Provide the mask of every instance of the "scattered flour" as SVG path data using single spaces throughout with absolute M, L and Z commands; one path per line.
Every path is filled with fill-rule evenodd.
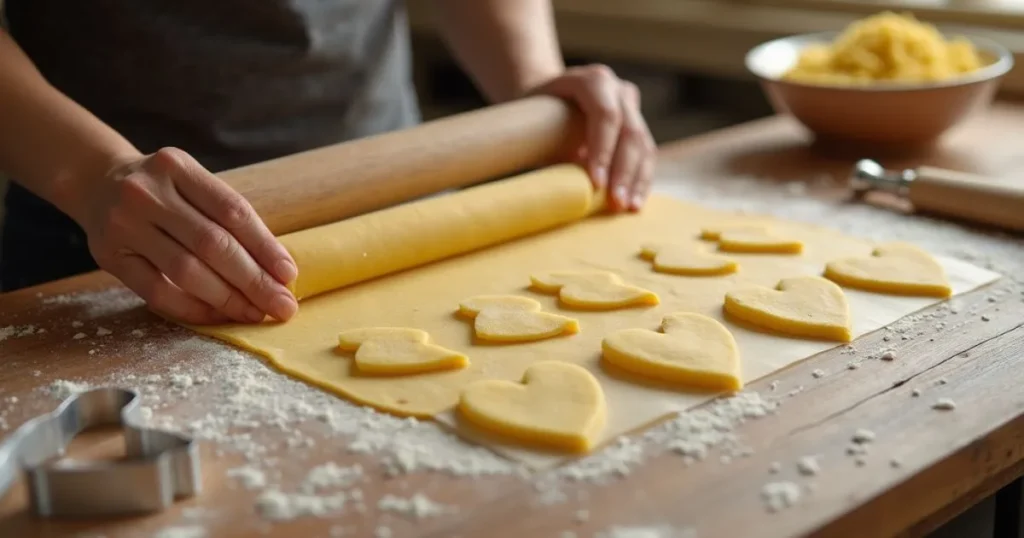
M 45 333 L 45 329 L 39 328 L 38 330 L 35 325 L 18 326 L 10 325 L 12 326 L 0 327 L 0 342 L 1 342 L 10 338 L 20 338 L 32 335 L 34 334 Z
M 230 469 L 226 472 L 228 477 L 235 478 L 248 490 L 264 488 L 267 482 L 264 472 L 254 467 L 248 466 L 243 466 Z
M 812 376 L 817 379 L 817 378 L 821 378 L 825 376 L 826 374 L 823 370 L 819 369 L 816 369 L 812 371 Z
M 286 521 L 309 516 L 322 517 L 341 510 L 348 499 L 345 493 L 326 495 L 287 494 L 275 489 L 271 489 L 263 492 L 256 500 L 256 509 L 260 516 L 266 519 L 274 521 Z
M 48 306 L 71 306 L 80 307 L 85 318 L 90 320 L 108 316 L 121 312 L 144 306 L 144 301 L 135 294 L 126 288 L 113 288 L 101 291 L 95 291 L 58 295 L 45 298 L 42 303 Z
M 766 508 L 769 512 L 777 512 L 793 506 L 799 502 L 802 496 L 802 492 L 800 486 L 796 483 L 785 481 L 767 483 L 762 487 L 761 494 L 763 500 Z
M 153 538 L 206 538 L 209 534 L 204 527 L 195 525 L 167 527 L 162 529 L 153 535 Z
M 360 480 L 363 475 L 363 469 L 361 465 L 356 465 L 344 467 L 331 462 L 315 467 L 310 470 L 300 488 L 303 492 L 312 494 L 317 491 L 331 489 L 347 488 Z
M 864 444 L 869 443 L 874 441 L 876 436 L 872 431 L 865 429 L 857 429 L 853 435 L 852 439 L 854 443 L 860 444 Z
M 377 508 L 382 511 L 397 513 L 404 516 L 418 519 L 438 516 L 455 510 L 451 507 L 446 506 L 434 502 L 422 494 L 418 493 L 409 498 L 403 498 L 391 495 L 385 495 L 377 502 Z
M 78 332 L 80 333 L 77 333 L 72 337 L 74 340 L 78 340 L 86 338 L 86 334 L 82 332 Z
M 939 398 L 931 407 L 936 410 L 947 411 L 956 410 L 956 403 L 952 399 L 948 398 Z
M 76 393 L 88 391 L 91 387 L 86 383 L 82 383 L 64 380 L 55 380 L 46 388 L 52 397 L 61 400 L 65 399 Z
M 96 332 L 96 336 L 103 337 L 103 336 L 107 336 L 112 334 L 112 331 L 103 327 L 99 327 Z
M 820 471 L 820 464 L 815 456 L 806 456 L 799 459 L 797 463 L 797 468 L 801 475 L 810 476 L 817 475 Z

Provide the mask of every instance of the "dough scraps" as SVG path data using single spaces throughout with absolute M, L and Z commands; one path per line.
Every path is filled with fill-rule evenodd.
M 871 255 L 866 257 L 853 257 L 830 261 L 826 266 L 824 273 L 825 277 L 843 286 L 877 292 L 901 295 L 910 295 L 946 298 L 953 293 L 944 269 L 930 254 L 912 245 L 901 243 L 891 243 L 875 248 Z
M 617 331 L 605 337 L 602 343 L 603 357 L 608 363 L 630 372 L 687 386 L 702 389 L 736 391 L 742 389 L 741 364 L 737 345 L 731 333 L 718 321 L 700 314 L 684 312 L 667 315 L 663 319 L 660 334 L 646 329 L 630 328 Z
M 730 258 L 712 253 L 704 252 L 694 246 L 675 244 L 648 244 L 641 247 L 641 256 L 653 262 L 653 269 L 658 272 L 688 276 L 717 276 L 734 273 L 738 270 L 738 264 Z
M 354 361 L 360 373 L 375 375 L 401 375 L 416 374 L 433 371 L 465 368 L 470 363 L 466 356 L 430 342 L 428 333 L 419 329 L 392 327 L 373 327 L 348 330 L 341 333 L 338 338 L 338 349 L 350 352 L 355 351 Z
M 526 297 L 507 295 L 485 295 L 470 298 L 461 302 L 458 313 L 473 320 L 474 332 L 478 339 L 495 342 L 524 342 L 544 339 L 566 334 L 576 334 L 579 329 L 577 320 L 567 317 L 542 311 L 542 305 L 535 300 Z
M 848 342 L 852 339 L 849 307 L 842 289 L 834 283 L 821 277 L 807 276 L 781 279 L 775 289 L 758 286 L 731 291 L 726 294 L 724 308 L 726 313 L 738 319 L 769 330 L 791 335 Z
M 481 428 L 527 443 L 576 452 L 590 451 L 605 426 L 606 416 L 605 398 L 600 383 L 585 369 L 572 363 L 556 361 L 542 361 L 528 367 L 522 377 L 521 383 L 501 380 L 481 380 L 470 384 L 462 391 L 458 408 L 463 417 Z
M 803 250 L 803 243 L 798 240 L 778 235 L 770 230 L 765 229 L 745 228 L 746 229 L 725 230 L 718 236 L 718 249 L 723 252 L 743 253 L 800 254 Z
M 659 297 L 651 291 L 625 283 L 618 275 L 607 271 L 588 270 L 590 271 L 559 271 L 532 275 L 530 279 L 533 287 L 542 292 L 552 294 L 557 293 L 562 304 L 574 308 L 594 310 L 604 310 L 646 305 L 659 305 Z

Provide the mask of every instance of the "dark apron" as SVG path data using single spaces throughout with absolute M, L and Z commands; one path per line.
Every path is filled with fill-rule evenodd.
M 93 0 L 77 2 L 62 0 L 5 0 L 4 13 L 10 32 L 50 83 L 124 135 L 144 154 L 168 145 L 186 150 L 213 172 L 220 171 L 347 140 L 407 127 L 420 121 L 411 75 L 408 31 L 400 0 Z M 0 290 L 10 291 L 95 269 L 82 229 L 52 206 L 15 184 L 9 187 L 0 253 Z

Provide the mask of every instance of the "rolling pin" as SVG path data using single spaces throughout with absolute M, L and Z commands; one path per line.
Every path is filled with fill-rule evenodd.
M 519 100 L 425 123 L 415 127 L 324 147 L 224 172 L 218 175 L 245 197 L 275 236 L 322 225 L 449 189 L 475 184 L 557 161 L 582 135 L 582 119 L 575 108 L 558 98 L 539 96 Z
M 998 227 L 1018 232 L 1024 231 L 1024 185 L 1008 183 L 966 173 L 924 166 L 914 169 L 890 172 L 874 161 L 866 159 L 857 162 L 851 174 L 850 185 L 857 195 L 872 191 L 882 191 L 894 193 L 910 201 L 915 210 Z

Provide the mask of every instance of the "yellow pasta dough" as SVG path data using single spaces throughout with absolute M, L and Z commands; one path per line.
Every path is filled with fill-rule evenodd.
M 447 197 L 429 198 L 283 236 L 281 242 L 291 254 L 300 270 L 298 278 L 289 285 L 296 297 L 301 299 L 460 254 L 525 236 L 582 219 L 601 207 L 584 171 L 577 166 L 560 165 L 509 180 L 486 184 L 459 192 L 460 203 L 455 208 Z M 422 241 L 425 236 L 434 240 Z
M 648 244 L 641 247 L 641 256 L 653 262 L 654 270 L 659 272 L 689 276 L 715 276 L 733 273 L 738 269 L 738 264 L 730 258 L 712 253 L 704 252 L 693 246 L 674 244 Z
M 459 313 L 464 316 L 473 320 L 475 335 L 482 340 L 497 342 L 522 342 L 540 340 L 564 334 L 575 334 L 579 330 L 577 321 L 571 318 L 541 311 L 542 307 L 540 303 L 527 297 L 513 296 L 488 295 L 474 297 L 460 302 Z
M 736 253 L 762 253 L 785 254 L 800 254 L 803 249 L 803 243 L 798 240 L 782 236 L 765 229 L 749 228 L 725 230 L 718 236 L 718 247 L 720 251 Z
M 830 341 L 790 338 L 773 332 L 745 330 L 729 324 L 722 307 L 724 294 L 738 288 L 776 285 L 780 279 L 820 271 L 828 261 L 872 252 L 873 244 L 821 227 L 769 220 L 773 229 L 799 238 L 808 247 L 802 256 L 736 255 L 743 269 L 726 277 L 693 279 L 653 272 L 648 262 L 636 257 L 637 241 L 668 242 L 697 237 L 704 225 L 747 222 L 749 216 L 738 216 L 662 196 L 652 196 L 642 212 L 583 218 L 595 207 L 586 203 L 593 193 L 589 177 L 582 168 L 561 166 L 408 204 L 400 211 L 387 210 L 395 220 L 359 217 L 304 232 L 302 240 L 286 235 L 281 241 L 300 254 L 296 259 L 304 289 L 317 292 L 302 301 L 298 312 L 289 322 L 189 327 L 265 357 L 275 369 L 357 403 L 400 416 L 432 418 L 471 438 L 456 412 L 463 388 L 482 379 L 519 382 L 529 366 L 552 359 L 586 368 L 600 384 L 607 403 L 607 425 L 595 439 L 594 447 L 680 410 L 706 402 L 709 393 L 678 388 L 663 389 L 611 375 L 601 360 L 602 338 L 621 329 L 658 327 L 667 312 L 695 312 L 726 323 L 739 347 L 745 384 L 835 345 Z M 581 331 L 569 338 L 549 338 L 524 345 L 488 345 L 479 341 L 456 306 L 468 298 L 481 295 L 523 295 L 540 303 L 544 312 L 556 312 L 560 302 L 556 295 L 531 294 L 524 276 L 549 268 L 577 271 L 605 270 L 660 297 L 660 307 L 573 311 Z M 339 328 L 413 327 L 428 332 L 431 341 L 472 359 L 467 367 L 399 376 L 367 376 L 337 350 Z M 911 298 L 851 292 L 848 297 L 857 335 L 874 330 L 936 302 L 930 298 Z M 493 230 L 503 237 L 515 229 L 533 229 L 518 220 L 537 218 L 534 207 L 569 218 L 565 206 L 582 215 L 572 224 L 493 243 L 491 238 L 466 238 L 479 219 L 500 213 L 508 222 Z M 996 278 L 980 268 L 971 273 L 943 258 L 957 294 Z M 536 459 L 533 452 L 507 449 L 495 438 L 480 441 L 530 466 L 545 467 L 565 460 Z M 432 244 L 453 238 L 474 245 L 494 245 L 437 261 L 429 258 L 449 248 Z M 343 272 L 340 288 L 330 290 L 330 277 L 317 284 L 310 277 Z M 388 251 L 396 251 L 400 264 L 386 260 Z M 382 261 L 377 274 L 373 260 Z M 427 252 L 426 258 L 409 254 Z
M 726 294 L 724 311 L 738 319 L 779 333 L 847 342 L 852 339 L 849 308 L 843 291 L 836 284 L 819 277 L 796 277 L 782 279 L 775 289 L 764 287 L 751 287 L 732 291 Z
M 429 342 L 429 334 L 419 329 L 393 327 L 375 327 L 354 329 L 342 332 L 338 338 L 339 348 L 344 351 L 355 351 L 354 360 L 360 373 L 379 375 L 406 375 L 441 370 L 464 368 L 470 363 L 465 355 Z
M 894 243 L 877 247 L 869 257 L 852 257 L 831 261 L 826 266 L 824 276 L 841 285 L 871 291 L 902 295 L 913 295 L 945 298 L 951 295 L 952 291 L 945 271 L 931 255 L 916 247 L 906 244 Z
M 677 313 L 666 316 L 662 321 L 661 334 L 646 329 L 632 328 L 617 331 L 605 337 L 602 343 L 603 357 L 607 362 L 630 372 L 695 388 L 734 391 L 742 388 L 741 366 L 738 348 L 732 335 L 721 323 L 709 317 L 694 313 Z
M 590 450 L 604 427 L 606 418 L 605 398 L 599 382 L 586 369 L 571 363 L 556 361 L 543 361 L 530 366 L 523 375 L 521 383 L 499 380 L 483 380 L 472 383 L 463 390 L 459 403 L 459 410 L 466 419 L 481 428 L 526 443 L 576 452 L 585 452 Z
M 744 231 L 763 232 L 767 230 L 767 227 L 758 223 L 758 221 L 749 221 L 751 222 L 733 223 L 725 223 L 714 225 L 705 226 L 701 228 L 700 235 L 701 239 L 709 241 L 718 241 L 723 232 L 732 231 Z
M 618 275 L 607 271 L 589 270 L 591 271 L 560 271 L 537 274 L 530 277 L 533 288 L 546 293 L 557 293 L 562 304 L 574 308 L 599 310 L 621 308 L 642 305 L 655 305 L 659 303 L 659 297 L 651 291 L 625 283 Z
M 864 85 L 880 82 L 911 83 L 949 80 L 980 69 L 985 63 L 972 43 L 964 38 L 947 39 L 932 25 L 918 21 L 912 15 L 883 12 L 851 23 L 832 43 L 808 46 L 800 54 L 796 64 L 783 75 L 785 79 L 803 82 L 842 85 Z

